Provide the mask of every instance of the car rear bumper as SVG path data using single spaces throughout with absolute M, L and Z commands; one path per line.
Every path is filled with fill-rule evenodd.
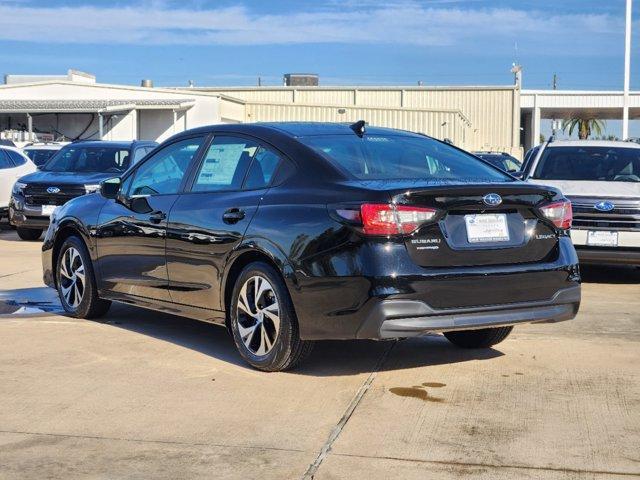
M 580 262 L 584 264 L 615 264 L 640 265 L 640 248 L 631 249 L 627 248 L 611 248 L 591 247 L 593 248 L 575 246 Z
M 296 275 L 296 281 L 288 284 L 299 322 L 301 338 L 310 340 L 368 338 L 377 339 L 415 336 L 431 332 L 469 329 L 534 322 L 554 322 L 571 319 L 576 315 L 580 302 L 580 279 L 578 258 L 569 238 L 564 236 L 559 240 L 557 258 L 544 262 L 458 268 L 421 268 L 406 260 L 400 247 L 388 254 L 396 267 L 389 275 L 363 276 L 327 276 L 317 277 Z
M 470 308 L 450 309 L 435 309 L 424 302 L 413 300 L 387 300 L 380 302 L 367 318 L 357 334 L 357 338 L 384 339 L 418 336 L 433 332 L 438 332 L 476 329 L 539 322 L 558 322 L 575 318 L 579 308 L 582 288 L 578 285 L 557 292 L 549 301 L 527 302 Z

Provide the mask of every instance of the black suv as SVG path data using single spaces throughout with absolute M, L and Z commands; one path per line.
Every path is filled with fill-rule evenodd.
M 429 137 L 396 130 L 368 127 L 360 121 L 355 125 L 294 123 L 219 125 L 186 131 L 170 139 L 125 174 L 103 182 L 101 192 L 72 200 L 54 213 L 42 249 L 45 284 L 57 288 L 62 305 L 71 316 L 91 319 L 107 313 L 112 300 L 227 325 L 243 358 L 259 370 L 281 370 L 292 367 L 308 354 L 315 339 L 388 339 L 442 332 L 455 346 L 485 349 L 505 339 L 516 323 L 551 322 L 574 318 L 580 302 L 578 259 L 570 239 L 571 207 L 558 189 L 524 183 L 458 148 Z
M 71 199 L 97 190 L 101 181 L 122 173 L 128 168 L 136 163 L 157 146 L 157 142 L 139 141 L 77 141 L 62 148 L 34 173 L 22 177 L 14 185 L 9 206 L 10 223 L 17 227 L 18 236 L 24 240 L 37 240 L 44 229 L 48 228 L 50 215 L 56 207 L 62 205 Z

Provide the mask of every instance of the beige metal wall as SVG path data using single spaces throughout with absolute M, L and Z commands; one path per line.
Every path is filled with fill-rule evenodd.
M 520 138 L 520 91 L 514 86 L 488 87 L 240 87 L 199 89 L 243 99 L 247 102 L 247 113 L 253 113 L 251 121 L 304 120 L 313 120 L 325 118 L 332 121 L 347 121 L 353 118 L 337 117 L 332 109 L 348 108 L 350 116 L 355 111 L 370 123 L 422 132 L 441 138 L 447 136 L 463 147 L 472 150 L 501 150 L 521 157 Z M 439 115 L 450 115 L 454 111 L 459 112 L 460 118 L 439 128 L 437 123 Z M 299 109 L 283 108 L 292 105 L 301 105 Z M 459 123 L 466 123 L 468 127 L 462 127 Z M 266 105 L 273 106 L 269 110 Z
M 448 138 L 463 148 L 467 147 L 467 140 L 470 136 L 470 124 L 458 111 L 442 111 L 413 109 L 360 107 L 344 107 L 303 104 L 246 103 L 247 122 L 274 121 L 309 121 L 332 122 L 354 122 L 360 119 L 366 119 L 371 125 L 408 130 L 426 134 L 440 138 Z

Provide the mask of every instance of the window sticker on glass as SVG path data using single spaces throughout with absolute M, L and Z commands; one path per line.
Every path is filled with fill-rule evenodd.
M 200 185 L 230 185 L 232 181 L 239 160 L 245 151 L 245 143 L 239 143 L 237 144 L 229 144 L 211 145 L 203 164 L 197 182 Z M 253 155 L 255 148 L 251 148 L 247 153 L 250 157 Z

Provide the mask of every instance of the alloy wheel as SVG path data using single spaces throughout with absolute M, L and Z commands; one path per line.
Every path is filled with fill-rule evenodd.
M 63 257 L 60 263 L 60 284 L 62 296 L 67 304 L 73 308 L 77 308 L 82 301 L 85 290 L 85 268 L 80 254 L 76 248 L 70 247 L 64 252 Z
M 246 348 L 253 354 L 260 357 L 267 355 L 274 347 L 280 328 L 280 311 L 278 299 L 275 290 L 269 281 L 261 276 L 252 276 L 242 285 L 237 302 L 236 318 L 239 335 Z

